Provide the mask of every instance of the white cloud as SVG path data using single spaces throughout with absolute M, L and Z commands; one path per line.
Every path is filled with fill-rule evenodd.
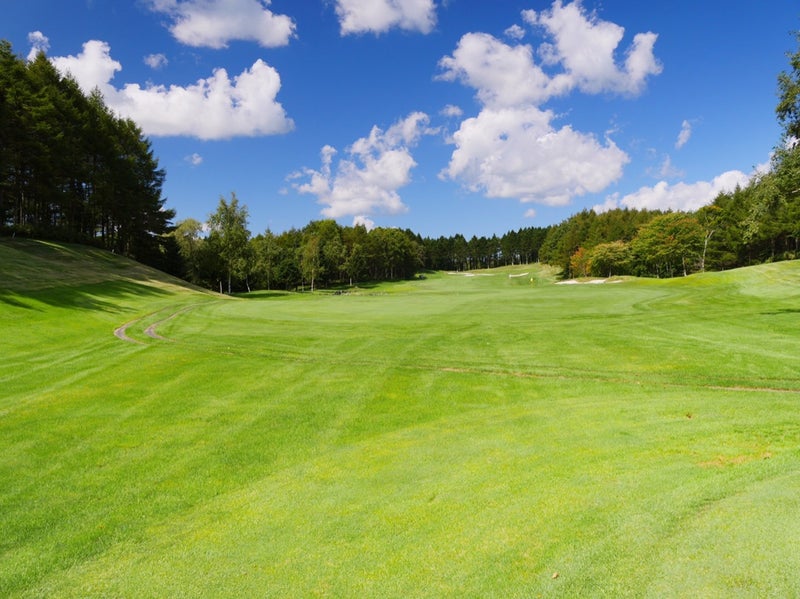
M 477 97 L 483 105 L 496 108 L 512 106 L 529 103 L 539 104 L 556 94 L 561 85 L 561 79 L 552 80 L 534 63 L 532 48 L 527 45 L 510 46 L 488 34 L 482 33 L 468 33 L 462 37 L 452 55 L 444 57 L 438 62 L 442 72 L 437 79 L 449 81 L 459 80 L 464 84 L 477 90 Z
M 550 205 L 565 205 L 573 197 L 600 191 L 621 177 L 623 168 L 629 157 L 610 140 L 601 145 L 594 136 L 574 131 L 569 125 L 557 130 L 551 126 L 552 113 L 530 106 L 518 108 L 485 109 L 476 117 L 465 120 L 452 138 L 456 147 L 447 168 L 441 173 L 443 177 L 461 181 L 471 190 L 484 192 L 488 198 L 517 198 L 524 202 L 538 202 Z
M 342 35 L 365 33 L 381 34 L 396 27 L 406 30 L 424 33 L 430 33 L 436 25 L 436 8 L 433 0 L 336 0 L 335 10 L 340 22 L 340 31 Z
M 158 53 L 160 54 L 152 54 L 145 56 L 144 61 L 148 66 L 155 70 L 157 70 L 167 66 L 168 62 L 167 58 L 164 54 Z
M 359 215 L 354 217 L 353 221 L 352 226 L 364 226 L 368 232 L 375 228 L 376 224 L 373 220 L 363 215 Z
M 518 24 L 514 24 L 506 29 L 503 34 L 512 39 L 517 40 L 521 40 L 525 35 L 525 29 Z
M 660 165 L 655 169 L 648 169 L 648 173 L 655 177 L 653 178 L 666 179 L 672 179 L 682 177 L 685 173 L 672 164 L 672 160 L 670 156 L 666 155 Z
M 202 139 L 226 139 L 237 136 L 252 136 L 285 133 L 295 126 L 276 98 L 281 85 L 279 73 L 259 58 L 250 68 L 231 78 L 224 69 L 216 69 L 211 76 L 188 86 L 148 86 L 144 88 L 137 84 L 126 84 L 121 88 L 116 88 L 110 83 L 116 72 L 122 69 L 121 64 L 111 58 L 109 45 L 105 42 L 93 40 L 85 43 L 80 55 L 52 58 L 54 65 L 63 73 L 71 73 L 86 93 L 96 87 L 100 89 L 108 106 L 121 115 L 133 119 L 148 136 L 190 136 Z
M 604 204 L 595 206 L 594 210 L 599 213 L 616 208 L 623 207 L 639 209 L 658 210 L 694 211 L 712 202 L 720 193 L 733 191 L 737 185 L 745 187 L 748 183 L 751 177 L 737 169 L 720 174 L 711 181 L 702 181 L 689 184 L 682 182 L 672 185 L 663 180 L 652 187 L 643 187 L 633 193 L 621 197 L 617 195 L 607 198 Z
M 564 68 L 570 87 L 577 87 L 587 93 L 613 92 L 618 93 L 637 94 L 641 92 L 647 76 L 659 74 L 662 68 L 653 54 L 653 48 L 658 36 L 651 32 L 635 34 L 631 47 L 627 50 L 624 66 L 617 65 L 615 56 L 624 34 L 624 28 L 616 24 L 602 20 L 586 12 L 579 0 L 566 5 L 560 0 L 555 0 L 551 9 L 537 13 L 531 10 L 523 11 L 523 19 L 531 25 L 543 27 L 555 42 L 542 45 L 541 53 L 546 64 L 560 63 Z
M 524 214 L 524 218 L 532 219 L 536 217 L 537 213 L 536 210 L 531 208 L 527 210 Z
M 40 52 L 47 52 L 49 49 L 49 39 L 40 31 L 35 31 L 28 34 L 28 41 L 32 46 L 27 58 L 28 62 L 33 61 Z
M 169 15 L 173 22 L 169 30 L 180 43 L 195 47 L 225 48 L 233 40 L 253 41 L 264 47 L 274 47 L 285 46 L 295 34 L 296 25 L 289 16 L 274 14 L 269 8 L 271 0 L 149 0 L 152 10 Z
M 197 153 L 194 153 L 185 157 L 185 161 L 194 166 L 199 166 L 203 161 L 203 157 Z
M 521 13 L 525 22 L 544 32 L 546 40 L 535 49 L 529 44 L 506 43 L 486 33 L 474 32 L 463 35 L 453 53 L 439 60 L 439 80 L 458 81 L 475 90 L 482 109 L 476 117 L 465 120 L 449 142 L 455 145 L 449 165 L 439 176 L 461 181 L 470 190 L 483 192 L 488 197 L 511 198 L 554 205 L 568 203 L 573 197 L 598 192 L 620 178 L 629 157 L 608 138 L 602 143 L 592 134 L 578 132 L 568 125 L 558 129 L 553 126 L 553 114 L 540 108 L 547 101 L 575 90 L 587 93 L 616 93 L 632 96 L 641 92 L 648 76 L 657 74 L 662 70 L 652 51 L 657 35 L 650 33 L 635 35 L 621 65 L 616 58 L 624 33 L 623 28 L 586 12 L 579 0 L 565 5 L 561 0 L 554 0 L 551 9 L 540 12 L 528 10 Z M 505 33 L 513 39 L 518 39 L 522 28 L 511 27 Z
M 85 43 L 81 52 L 78 56 L 54 57 L 50 60 L 62 74 L 71 74 L 86 93 L 91 92 L 96 86 L 105 94 L 115 91 L 109 84 L 116 72 L 122 70 L 122 65 L 110 57 L 110 46 L 105 42 L 93 40 Z
M 681 130 L 679 134 L 675 144 L 675 148 L 678 149 L 682 148 L 689 140 L 692 134 L 692 126 L 690 122 L 685 119 L 682 123 Z
M 602 204 L 598 204 L 593 206 L 593 211 L 598 214 L 601 214 L 614 209 L 620 208 L 619 197 L 619 193 L 615 193 L 607 197 Z
M 350 215 L 363 219 L 377 212 L 396 214 L 406 212 L 407 208 L 397 191 L 411 182 L 411 170 L 416 164 L 410 151 L 422 136 L 434 132 L 428 128 L 429 117 L 423 113 L 415 112 L 394 124 L 386 132 L 374 126 L 368 137 L 357 139 L 346 151 L 347 157 L 339 159 L 334 168 L 334 160 L 338 152 L 331 146 L 324 146 L 321 152 L 321 166 L 319 170 L 305 169 L 301 172 L 290 175 L 290 179 L 307 179 L 302 183 L 292 183 L 293 187 L 300 193 L 314 195 L 324 207 L 321 214 L 332 219 Z
M 443 116 L 453 118 L 460 118 L 463 114 L 463 110 L 459 107 L 455 105 L 449 104 L 443 108 L 440 112 Z

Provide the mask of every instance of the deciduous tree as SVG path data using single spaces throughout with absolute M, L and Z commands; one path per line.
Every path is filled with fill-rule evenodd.
M 227 279 L 227 290 L 230 295 L 232 291 L 232 276 L 242 277 L 246 276 L 247 268 L 247 250 L 250 233 L 247 228 L 248 220 L 248 214 L 246 206 L 240 206 L 235 193 L 231 193 L 231 199 L 229 203 L 221 196 L 216 212 L 210 215 L 208 222 L 210 230 L 209 241 L 218 248 L 219 254 L 225 266 Z
M 591 251 L 591 263 L 590 270 L 593 275 L 610 277 L 616 275 L 627 273 L 630 265 L 631 255 L 629 244 L 620 240 L 606 243 L 602 243 L 595 246 Z
M 778 76 L 779 102 L 776 108 L 776 113 L 779 121 L 784 128 L 784 134 L 787 139 L 800 140 L 800 49 L 787 55 L 790 67 L 788 71 L 782 71 Z M 796 40 L 800 43 L 800 32 L 795 33 Z
M 670 277 L 679 271 L 686 275 L 693 264 L 699 261 L 704 239 L 703 230 L 694 215 L 682 212 L 673 212 L 657 216 L 641 228 L 631 244 L 632 251 L 641 268 L 647 273 Z

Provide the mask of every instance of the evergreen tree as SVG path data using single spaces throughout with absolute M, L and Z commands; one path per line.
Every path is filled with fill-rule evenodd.
M 170 231 L 174 211 L 166 209 L 161 193 L 165 175 L 153 153 L 149 142 L 134 122 L 114 116 L 105 105 L 99 91 L 85 96 L 74 79 L 60 75 L 42 52 L 28 63 L 13 55 L 9 42 L 0 42 L 0 227 L 28 235 L 97 244 L 153 265 L 167 267 L 176 248 L 165 234 Z

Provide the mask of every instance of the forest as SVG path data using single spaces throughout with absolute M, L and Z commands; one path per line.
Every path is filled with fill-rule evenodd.
M 797 258 L 800 251 L 800 89 L 800 50 L 788 56 L 791 69 L 779 74 L 776 115 L 783 129 L 768 172 L 756 174 L 747 185 L 719 195 L 709 204 L 694 212 L 617 209 L 601 213 L 584 210 L 553 226 L 520 228 L 498 236 L 425 238 L 409 230 L 341 225 L 332 220 L 313 221 L 303 228 L 276 233 L 269 230 L 253 235 L 248 228 L 248 210 L 234 194 L 220 198 L 217 209 L 204 223 L 190 217 L 173 224 L 175 212 L 165 207 L 161 192 L 165 175 L 153 153 L 149 141 L 134 122 L 114 116 L 97 90 L 86 97 L 72 78 L 60 75 L 42 52 L 29 62 L 15 56 L 8 41 L 0 43 L 0 233 L 92 244 L 123 254 L 197 284 L 226 293 L 256 289 L 314 290 L 376 281 L 412 278 L 424 270 L 470 270 L 541 261 L 561 268 L 565 278 L 627 275 L 669 277 Z
M 166 267 L 171 259 L 169 237 L 175 212 L 166 208 L 161 193 L 165 175 L 153 154 L 150 142 L 133 121 L 115 116 L 105 104 L 99 90 L 86 97 L 73 78 L 62 76 L 42 52 L 29 63 L 15 56 L 9 43 L 0 40 L 0 233 L 74 242 L 98 246 L 158 267 Z

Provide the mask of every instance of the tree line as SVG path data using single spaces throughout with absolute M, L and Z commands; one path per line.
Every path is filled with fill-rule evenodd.
M 541 261 L 559 266 L 567 277 L 627 275 L 669 277 L 707 270 L 721 270 L 767 262 L 796 259 L 800 256 L 800 145 L 790 139 L 774 153 L 770 171 L 756 176 L 745 186 L 720 194 L 709 204 L 694 212 L 671 212 L 619 209 L 600 214 L 585 210 L 548 229 L 539 252 Z
M 253 237 L 248 229 L 248 211 L 233 192 L 229 200 L 221 196 L 216 211 L 208 217 L 206 225 L 192 218 L 179 222 L 172 234 L 183 262 L 183 276 L 190 282 L 222 291 L 261 289 L 310 290 L 337 285 L 354 285 L 361 282 L 412 278 L 424 265 L 422 247 L 413 232 L 391 228 L 376 228 L 368 231 L 364 226 L 344 227 L 332 220 L 313 221 L 301 229 L 291 229 L 278 234 L 268 230 Z
M 97 245 L 156 266 L 168 267 L 171 239 L 166 236 L 176 212 L 166 209 L 161 193 L 165 173 L 159 167 L 148 140 L 133 120 L 116 117 L 105 104 L 99 90 L 86 96 L 72 77 L 61 75 L 42 52 L 31 62 L 16 58 L 8 41 L 0 41 L 0 232 Z

